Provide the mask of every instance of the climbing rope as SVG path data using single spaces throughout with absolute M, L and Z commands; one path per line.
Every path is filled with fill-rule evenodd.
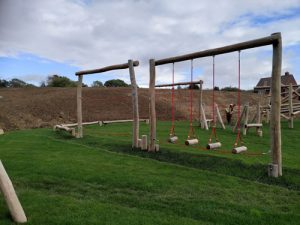
M 212 138 L 214 137 L 216 141 L 217 142 L 218 142 L 218 138 L 216 132 L 216 127 L 215 110 L 215 56 L 213 56 L 213 70 L 212 75 L 213 79 L 212 98 L 212 121 L 213 119 L 212 123 L 213 123 L 212 127 L 212 131 L 209 139 L 209 143 L 212 143 Z
M 195 138 L 195 134 L 193 126 L 193 82 L 192 84 L 193 80 L 193 59 L 191 59 L 191 72 L 190 89 L 190 123 L 189 127 L 188 140 L 192 138 Z
M 170 131 L 170 137 L 175 136 L 175 114 L 174 99 L 175 90 L 174 87 L 174 62 L 172 65 L 172 85 L 171 100 L 171 104 L 172 110 L 171 108 L 172 120 L 172 125 Z
M 241 128 L 240 119 L 241 103 L 241 99 L 240 82 L 240 73 L 241 69 L 240 60 L 240 51 L 238 51 L 238 86 L 237 97 L 238 113 L 238 118 L 237 116 L 238 121 L 237 123 L 238 131 L 236 139 L 234 145 L 234 147 L 237 147 L 240 141 L 241 146 L 243 143 L 243 141 L 241 137 Z

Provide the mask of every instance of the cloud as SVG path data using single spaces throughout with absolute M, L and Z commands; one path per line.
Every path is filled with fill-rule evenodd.
M 129 58 L 141 60 L 140 67 L 136 68 L 137 78 L 140 86 L 148 85 L 149 77 L 148 58 L 162 58 L 221 46 L 269 35 L 274 32 L 281 31 L 283 36 L 283 44 L 287 47 L 300 45 L 300 0 L 277 1 L 273 0 L 257 1 L 240 1 L 236 0 L 226 1 L 204 1 L 192 0 L 188 1 L 178 0 L 169 1 L 154 0 L 144 1 L 140 0 L 90 1 L 53 0 L 49 1 L 29 0 L 25 1 L 11 0 L 2 0 L 0 4 L 0 56 L 7 56 L 11 57 L 23 53 L 28 53 L 59 62 L 73 65 L 83 69 L 96 68 L 112 64 L 125 63 Z M 271 70 L 270 49 L 263 48 L 259 50 L 251 50 L 243 55 L 243 75 L 242 82 L 245 89 L 255 85 L 260 76 L 268 76 Z M 230 53 L 228 57 L 218 57 L 219 82 L 224 85 L 234 83 L 236 79 L 236 55 Z M 195 65 L 200 68 L 205 82 L 209 87 L 211 78 L 211 68 L 210 59 L 195 60 Z M 181 81 L 188 80 L 189 62 L 177 64 L 176 79 Z M 171 66 L 158 67 L 157 78 L 159 82 L 171 81 Z M 296 68 L 290 57 L 284 57 L 283 66 L 292 70 Z M 126 76 L 125 71 L 116 71 L 113 75 L 122 77 Z M 290 49 L 289 54 L 294 51 Z

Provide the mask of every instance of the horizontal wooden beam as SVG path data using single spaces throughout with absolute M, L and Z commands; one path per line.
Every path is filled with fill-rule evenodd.
M 155 87 L 163 87 L 176 86 L 183 85 L 198 84 L 203 84 L 203 82 L 201 79 L 200 81 L 188 82 L 180 82 L 172 84 L 165 84 L 155 85 Z
M 275 33 L 271 35 L 263 38 L 248 41 L 235 44 L 222 47 L 192 53 L 173 57 L 161 59 L 159 60 L 155 60 L 155 66 L 171 63 L 179 62 L 199 58 L 218 55 L 248 49 L 258 47 L 269 45 L 277 43 L 281 36 L 281 34 L 279 33 Z
M 269 89 L 272 87 L 270 86 L 258 86 L 254 87 L 254 89 Z M 289 87 L 289 85 L 281 85 L 281 87 Z M 293 85 L 293 87 L 297 87 L 296 88 L 300 87 L 300 85 Z
M 127 63 L 123 63 L 125 64 L 121 64 L 113 65 L 101 68 L 89 70 L 81 71 L 75 73 L 77 76 L 82 75 L 86 75 L 90 74 L 101 73 L 114 70 L 125 69 L 129 68 L 129 64 Z M 133 67 L 134 65 L 135 67 L 139 65 L 139 61 L 134 61 L 133 63 Z

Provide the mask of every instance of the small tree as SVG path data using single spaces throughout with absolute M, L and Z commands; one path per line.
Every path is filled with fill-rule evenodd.
M 200 87 L 196 84 L 190 84 L 188 87 L 188 89 L 200 89 Z
M 219 91 L 221 89 L 217 86 L 215 86 L 214 89 L 215 91 Z
M 109 80 L 104 83 L 104 86 L 107 87 L 128 87 L 129 85 L 122 80 L 118 79 L 111 79 L 113 80 Z
M 47 80 L 47 86 L 50 87 L 76 87 L 77 85 L 77 83 L 64 76 L 54 75 L 50 76 L 49 76 Z
M 9 81 L 8 81 L 4 79 L 0 79 L 0 88 L 4 88 L 9 86 Z
M 92 87 L 103 87 L 104 86 L 102 82 L 100 81 L 95 81 L 92 83 Z
M 9 82 L 9 87 L 17 88 L 26 87 L 28 84 L 25 82 L 19 79 L 15 78 L 10 81 Z

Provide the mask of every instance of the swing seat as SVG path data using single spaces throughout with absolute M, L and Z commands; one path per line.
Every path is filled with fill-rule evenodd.
M 186 146 L 190 145 L 194 145 L 198 144 L 199 140 L 198 142 L 198 139 L 194 138 L 196 139 L 189 139 L 185 141 L 185 145 L 188 145 Z
M 211 143 L 207 144 L 207 147 L 205 147 L 209 150 L 216 149 L 222 146 L 221 143 L 222 142 L 214 142 L 216 143 Z
M 233 154 L 239 154 L 239 153 L 247 151 L 247 147 L 245 146 L 240 146 L 238 147 L 234 147 L 232 151 Z
M 169 143 L 176 143 L 178 139 L 178 137 L 176 136 L 170 136 L 168 140 Z

